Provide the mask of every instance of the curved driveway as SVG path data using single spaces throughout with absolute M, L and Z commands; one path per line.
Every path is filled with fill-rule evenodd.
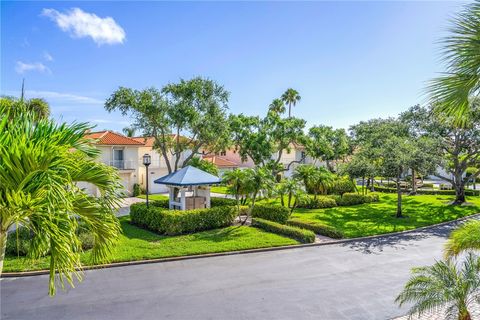
M 56 297 L 51 298 L 47 296 L 48 279 L 46 275 L 20 278 L 5 278 L 0 281 L 1 319 L 49 319 L 89 319 L 263 319 L 389 319 L 406 313 L 406 308 L 400 309 L 392 302 L 408 278 L 410 267 L 429 264 L 440 257 L 443 244 L 454 223 L 413 233 L 348 243 L 288 250 L 151 264 L 86 271 L 85 280 L 74 288 L 58 292 Z

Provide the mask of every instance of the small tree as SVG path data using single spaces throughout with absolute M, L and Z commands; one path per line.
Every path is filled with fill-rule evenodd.
M 246 187 L 246 180 L 247 178 L 246 171 L 241 169 L 235 169 L 230 171 L 225 172 L 223 176 L 223 183 L 228 186 L 228 192 L 234 196 L 236 201 L 237 209 L 238 214 L 240 215 L 241 198 L 245 196 L 247 192 Z
M 473 302 L 477 301 L 480 297 L 480 258 L 470 253 L 460 265 L 455 264 L 452 260 L 438 261 L 432 266 L 412 269 L 412 276 L 406 284 L 404 289 L 396 299 L 396 301 L 400 306 L 407 304 L 414 303 L 408 312 L 411 316 L 417 314 L 420 316 L 426 312 L 434 312 L 444 309 L 446 318 L 451 319 L 455 318 L 459 320 L 470 320 L 471 316 L 469 310 Z
M 362 194 L 366 194 L 365 179 L 366 177 L 370 177 L 375 175 L 377 169 L 371 160 L 367 159 L 365 155 L 361 153 L 357 153 L 351 160 L 351 161 L 344 166 L 341 171 L 349 177 L 353 182 L 357 179 L 362 179 Z M 358 193 L 357 187 L 355 182 L 354 182 L 355 190 L 356 188 Z
M 193 157 L 187 164 L 212 174 L 216 176 L 219 174 L 217 166 L 213 163 L 209 161 L 207 161 L 198 157 Z

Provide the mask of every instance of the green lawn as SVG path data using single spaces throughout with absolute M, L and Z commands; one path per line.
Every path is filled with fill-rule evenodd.
M 211 188 L 211 192 L 214 193 L 224 194 L 228 194 L 228 190 L 226 189 L 229 189 L 225 186 L 212 186 Z
M 168 196 L 161 194 L 150 194 L 149 196 L 149 200 L 155 200 L 168 199 Z M 142 194 L 143 195 L 139 195 L 138 198 L 146 199 L 146 195 Z
M 452 220 L 480 212 L 480 197 L 469 197 L 467 200 L 472 203 L 471 205 L 459 206 L 452 206 L 447 204 L 454 199 L 450 196 L 420 195 L 403 197 L 403 214 L 407 217 L 399 219 L 395 217 L 396 209 L 396 194 L 386 194 L 380 193 L 380 202 L 347 207 L 340 207 L 325 209 L 296 209 L 292 217 L 301 219 L 307 221 L 318 221 L 334 227 L 343 232 L 345 237 L 350 238 L 374 235 L 413 229 L 438 223 Z
M 111 258 L 111 262 L 131 261 L 145 259 L 161 258 L 241 250 L 299 244 L 296 240 L 260 230 L 256 228 L 244 226 L 238 227 L 230 227 L 185 235 L 169 237 L 159 235 L 131 225 L 128 216 L 120 218 L 123 232 Z M 44 258 L 34 261 L 23 257 L 5 256 L 4 272 L 48 269 L 48 259 Z M 91 265 L 89 258 L 89 251 L 81 255 L 82 264 Z

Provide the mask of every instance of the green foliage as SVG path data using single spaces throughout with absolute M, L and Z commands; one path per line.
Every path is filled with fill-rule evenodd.
M 293 174 L 294 178 L 303 182 L 305 189 L 308 193 L 315 194 L 326 194 L 328 189 L 332 184 L 336 178 L 336 176 L 325 168 L 321 167 L 317 167 L 313 165 L 299 165 L 295 170 Z
M 20 114 L 25 112 L 29 112 L 33 115 L 34 121 L 42 119 L 47 119 L 50 114 L 50 107 L 48 103 L 44 99 L 40 98 L 33 98 L 28 100 L 24 99 L 19 99 L 11 97 L 0 97 L 0 109 L 9 111 L 11 117 L 19 116 Z
M 337 204 L 340 206 L 349 206 L 367 203 L 374 202 L 378 201 L 378 195 L 374 194 L 369 194 L 365 195 L 356 193 L 344 193 L 343 196 L 338 199 L 337 200 Z
M 395 301 L 401 306 L 405 304 L 413 305 L 409 311 L 409 315 L 416 315 L 420 316 L 426 312 L 435 312 L 442 308 L 445 308 L 445 318 L 452 319 L 467 320 L 471 319 L 469 310 L 474 302 L 480 298 L 480 258 L 470 253 L 461 263 L 456 263 L 452 260 L 438 261 L 432 266 L 422 267 L 412 269 L 412 275 L 406 284 L 404 289 L 398 296 Z
M 197 77 L 192 79 L 166 85 L 160 90 L 153 88 L 142 90 L 137 90 L 121 87 L 110 96 L 104 104 L 107 111 L 119 111 L 124 115 L 131 114 L 134 119 L 133 127 L 141 131 L 146 135 L 153 136 L 155 140 L 154 146 L 163 157 L 169 171 L 172 172 L 186 165 L 203 147 L 212 153 L 223 150 L 228 146 L 229 136 L 229 124 L 227 116 L 227 106 L 229 94 L 223 87 L 212 80 Z M 186 132 L 196 139 L 189 139 L 179 135 Z M 186 150 L 191 150 L 190 156 L 183 157 Z
M 258 218 L 254 218 L 252 221 L 252 226 L 274 233 L 291 237 L 303 243 L 313 243 L 315 240 L 315 235 L 312 231 L 290 226 L 285 225 L 275 222 Z
M 217 166 L 213 163 L 209 161 L 207 161 L 198 157 L 193 157 L 187 164 L 209 173 L 213 175 L 218 176 L 218 170 Z
M 274 205 L 260 205 L 256 204 L 252 209 L 252 218 L 259 218 L 268 220 L 273 221 L 284 224 L 288 219 L 290 215 L 290 211 L 286 207 Z
M 236 204 L 236 203 L 235 199 L 226 198 L 210 197 L 211 207 L 228 206 L 235 206 Z
M 451 189 L 447 190 L 438 190 L 436 189 L 432 190 L 418 189 L 416 194 L 423 195 L 456 195 L 456 191 Z M 386 193 L 396 193 L 398 189 L 394 188 L 390 188 L 376 185 L 375 188 L 376 191 Z M 480 194 L 480 190 L 465 189 L 465 195 L 468 196 L 479 196 Z
M 132 196 L 133 195 L 135 197 L 139 196 L 141 193 L 141 187 L 138 183 L 134 183 L 133 188 Z
M 422 186 L 422 188 L 429 188 L 433 189 L 434 188 L 434 184 L 432 183 L 423 183 Z
M 295 89 L 289 88 L 282 94 L 281 98 L 281 102 L 282 101 L 289 106 L 288 116 L 290 119 L 291 115 L 291 107 L 296 105 L 301 99 L 301 97 L 298 92 Z
M 470 250 L 480 250 L 480 221 L 469 221 L 455 230 L 451 233 L 445 247 L 444 251 L 447 258 L 450 258 L 454 256 L 457 256 L 461 253 Z
M 336 200 L 331 197 L 324 196 L 320 196 L 316 198 L 308 197 L 304 197 L 297 205 L 298 208 L 314 209 L 325 208 L 329 208 L 336 207 L 337 205 Z
M 339 177 L 332 182 L 327 190 L 328 195 L 329 194 L 333 194 L 342 195 L 346 193 L 353 192 L 355 192 L 355 185 L 353 181 L 348 177 Z
M 321 160 L 326 162 L 327 166 L 330 171 L 334 169 L 331 165 L 331 161 L 342 159 L 349 154 L 350 150 L 349 139 L 344 129 L 334 129 L 328 126 L 321 125 L 317 126 L 314 126 L 309 129 L 308 137 L 305 144 L 307 154 L 311 156 L 312 158 Z
M 9 233 L 7 239 L 6 251 L 4 252 L 7 254 L 25 256 L 29 253 L 32 239 L 32 235 L 29 229 L 24 227 L 20 227 L 14 231 Z
M 313 221 L 306 221 L 298 219 L 290 219 L 287 221 L 287 225 L 288 225 L 304 229 L 310 230 L 317 234 L 321 235 L 335 239 L 339 239 L 343 238 L 343 234 L 335 228 L 319 222 Z
M 146 204 L 142 203 L 137 203 L 131 206 L 130 215 L 132 223 L 146 228 L 160 234 L 173 235 L 196 232 L 200 231 L 213 229 L 228 226 L 232 224 L 235 218 L 236 214 L 235 208 L 230 206 L 216 207 L 215 208 L 187 210 L 182 211 L 178 210 L 170 210 L 153 206 L 147 208 Z
M 95 262 L 106 261 L 118 238 L 120 230 L 118 221 L 114 214 L 119 201 L 120 179 L 116 170 L 95 160 L 99 152 L 84 136 L 90 128 L 87 124 L 57 124 L 52 120 L 40 118 L 35 114 L 24 111 L 11 118 L 10 109 L 0 106 L 0 240 L 6 239 L 3 236 L 11 226 L 19 224 L 29 229 L 35 236 L 31 244 L 29 253 L 34 259 L 40 256 L 46 251 L 50 252 L 50 271 L 49 294 L 54 295 L 56 286 L 56 279 L 60 279 L 61 284 L 67 283 L 72 285 L 75 277 L 81 280 L 81 274 L 77 271 L 81 268 L 80 255 L 80 241 L 76 233 L 78 222 L 83 221 L 94 235 L 95 243 L 90 256 Z M 93 184 L 99 189 L 101 197 L 90 196 L 77 185 L 80 181 Z M 0 271 L 3 265 L 3 256 L 0 254 Z M 7 243 L 0 243 L 1 247 Z

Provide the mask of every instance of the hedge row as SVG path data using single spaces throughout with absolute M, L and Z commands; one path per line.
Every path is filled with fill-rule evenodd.
M 145 203 L 136 203 L 131 206 L 130 215 L 132 223 L 161 234 L 170 235 L 175 235 L 219 228 L 228 226 L 233 223 L 237 213 L 235 207 L 229 206 L 217 207 L 206 209 L 184 210 L 186 211 L 172 210 L 167 210 L 163 208 L 155 206 L 151 206 L 147 208 Z
M 211 203 L 211 207 L 230 206 L 234 206 L 236 205 L 236 201 L 235 199 L 225 198 L 211 197 L 210 201 Z M 152 200 L 151 204 L 157 207 L 164 208 L 169 208 L 169 200 L 167 199 L 161 199 L 153 201 Z
M 366 203 L 376 202 L 380 199 L 377 194 L 370 194 L 364 195 L 357 193 L 344 193 L 342 196 L 338 195 L 320 196 L 315 199 L 310 197 L 307 198 L 298 204 L 299 208 L 315 209 L 322 208 L 330 208 L 338 206 L 348 206 L 361 204 Z
M 430 190 L 418 189 L 416 190 L 417 194 L 430 195 L 456 195 L 455 190 Z M 379 186 L 375 186 L 375 191 L 387 193 L 397 193 L 397 189 L 395 188 L 391 188 Z M 480 190 L 477 190 L 465 189 L 465 195 L 468 196 L 479 196 L 480 194 Z M 403 187 L 402 189 L 402 193 L 404 191 Z
M 319 222 L 311 221 L 305 221 L 298 219 L 293 218 L 287 221 L 287 225 L 288 225 L 305 229 L 310 230 L 317 234 L 336 239 L 344 238 L 342 232 L 333 227 L 323 224 Z
M 272 221 L 283 224 L 287 221 L 290 215 L 290 210 L 286 207 L 275 205 L 255 205 L 253 208 L 251 213 L 253 218 L 258 218 Z
M 315 240 L 315 233 L 309 230 L 299 228 L 292 226 L 285 225 L 275 222 L 258 218 L 252 219 L 252 226 L 262 229 L 266 231 L 290 237 L 295 239 L 303 243 L 313 243 Z

